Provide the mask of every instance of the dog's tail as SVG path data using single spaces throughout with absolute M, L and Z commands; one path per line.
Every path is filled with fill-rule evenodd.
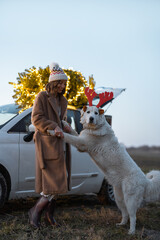
M 147 202 L 151 202 L 160 201 L 160 171 L 156 170 L 153 170 L 146 174 L 147 182 L 147 184 L 145 194 L 145 201 Z

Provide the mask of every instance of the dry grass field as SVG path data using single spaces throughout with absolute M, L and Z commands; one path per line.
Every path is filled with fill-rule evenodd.
M 130 155 L 138 165 L 139 166 L 143 169 L 144 172 L 147 172 L 154 169 L 155 170 L 160 170 L 160 147 L 152 147 L 142 146 L 144 147 L 134 148 L 128 148 L 127 150 Z
M 60 197 L 57 201 L 57 208 L 55 215 L 56 220 L 61 224 L 61 228 L 55 228 L 45 224 L 44 217 L 42 215 L 42 228 L 39 230 L 35 230 L 28 224 L 28 211 L 35 203 L 36 199 L 32 199 L 10 200 L 0 211 L 0 240 L 49 240 L 53 239 L 58 240 L 100 240 L 136 240 L 140 239 L 151 240 L 160 240 L 160 203 L 150 204 L 138 210 L 137 215 L 137 230 L 135 236 L 128 236 L 127 233 L 129 226 L 129 222 L 126 226 L 120 227 L 115 227 L 116 223 L 120 221 L 120 213 L 116 206 L 103 205 L 98 200 L 97 196 L 93 195 L 83 196 L 66 196 Z M 152 169 L 160 169 L 160 149 L 136 149 L 130 148 L 128 151 L 136 162 L 142 167 L 145 172 Z

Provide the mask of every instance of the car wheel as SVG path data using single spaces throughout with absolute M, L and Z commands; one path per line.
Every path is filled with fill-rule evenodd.
M 4 204 L 7 198 L 7 183 L 5 178 L 1 172 L 0 174 L 0 208 L 3 207 Z
M 110 204 L 114 205 L 116 204 L 115 201 L 113 187 L 109 184 L 108 184 L 106 180 L 104 180 L 101 188 L 99 194 L 98 192 L 98 197 L 99 201 L 103 204 Z

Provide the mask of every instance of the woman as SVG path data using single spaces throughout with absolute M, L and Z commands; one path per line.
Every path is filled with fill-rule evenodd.
M 71 165 L 71 161 L 70 150 L 69 145 L 65 145 L 63 139 L 63 134 L 61 120 L 66 120 L 67 106 L 67 100 L 63 95 L 65 91 L 67 80 L 67 76 L 58 64 L 53 63 L 50 67 L 51 69 L 51 73 L 49 78 L 49 82 L 46 86 L 46 91 L 43 91 L 38 94 L 35 100 L 32 112 L 32 122 L 36 129 L 34 136 L 36 155 L 36 173 L 35 188 L 36 192 L 41 194 L 41 196 L 37 202 L 34 207 L 29 210 L 29 216 L 30 224 L 36 228 L 40 228 L 40 221 L 41 215 L 44 209 L 46 210 L 45 216 L 48 222 L 52 225 L 57 225 L 53 215 L 55 207 L 55 195 L 65 193 L 70 189 Z M 49 135 L 47 130 L 55 130 L 55 137 Z M 68 132 L 70 128 L 64 127 L 63 130 Z

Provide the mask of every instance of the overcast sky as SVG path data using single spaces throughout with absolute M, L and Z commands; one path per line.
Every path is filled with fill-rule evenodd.
M 159 106 L 160 102 L 160 0 L 106 0 L 57 0 L 59 1 L 51 0 L 0 0 L 0 81 L 1 85 L 0 100 L 0 105 L 14 102 L 12 98 L 13 92 L 13 87 L 8 82 L 15 82 L 19 72 L 23 72 L 26 68 L 35 67 L 45 67 L 52 62 L 58 62 L 60 66 L 66 68 L 73 67 L 74 70 L 80 70 L 87 79 L 92 73 L 96 83 L 96 88 L 102 86 L 116 88 L 126 88 L 126 91 L 121 94 L 112 104 L 108 110 L 108 114 L 112 115 L 113 119 L 112 127 L 120 142 L 127 146 L 154 145 L 160 145 L 160 110 Z

